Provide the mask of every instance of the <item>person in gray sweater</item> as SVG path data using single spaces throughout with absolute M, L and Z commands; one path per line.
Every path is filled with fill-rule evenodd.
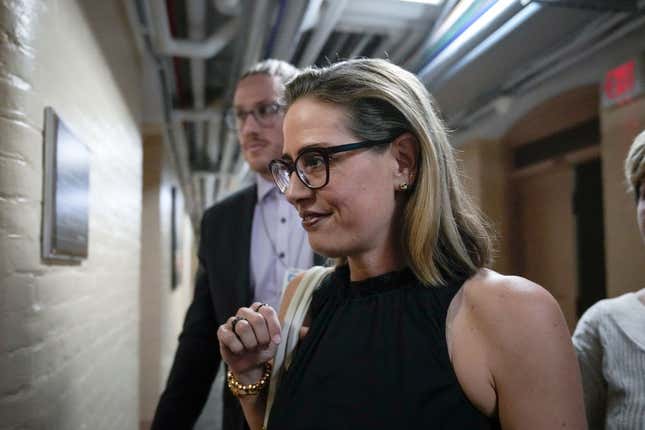
M 645 288 L 635 292 L 631 292 L 618 297 L 599 301 L 587 310 L 578 323 L 573 336 L 573 341 L 581 369 L 587 417 L 590 430 L 603 429 L 645 429 Z M 625 164 L 625 173 L 630 192 L 634 193 L 637 211 L 637 220 L 642 239 L 645 240 L 645 130 L 637 136 L 630 149 Z

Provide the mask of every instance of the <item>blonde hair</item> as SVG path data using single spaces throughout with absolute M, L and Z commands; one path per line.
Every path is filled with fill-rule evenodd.
M 394 138 L 404 132 L 411 132 L 419 142 L 418 169 L 415 183 L 405 204 L 401 235 L 403 252 L 409 265 L 419 280 L 428 285 L 444 285 L 448 280 L 470 277 L 479 269 L 490 264 L 492 251 L 491 239 L 485 221 L 463 188 L 452 148 L 448 141 L 445 129 L 434 108 L 430 94 L 414 75 L 388 61 L 379 59 L 358 59 L 336 63 L 326 68 L 308 68 L 287 84 L 285 96 L 287 108 L 300 98 L 309 97 L 343 107 L 348 111 L 348 129 L 358 137 L 367 140 Z
M 634 195 L 638 201 L 640 189 L 645 175 L 645 131 L 642 131 L 635 139 L 630 148 L 625 163 L 625 175 L 628 186 L 628 191 L 635 194 Z

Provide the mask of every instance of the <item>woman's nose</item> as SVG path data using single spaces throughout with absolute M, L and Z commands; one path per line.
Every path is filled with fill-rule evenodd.
M 298 176 L 295 171 L 290 174 L 289 179 L 289 183 L 286 190 L 285 195 L 287 199 L 291 204 L 295 205 L 296 202 L 304 198 L 310 197 L 312 190 L 305 186 Z

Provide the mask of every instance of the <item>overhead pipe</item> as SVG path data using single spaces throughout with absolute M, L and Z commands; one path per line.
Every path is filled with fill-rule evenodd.
M 163 60 L 152 47 L 151 32 L 148 26 L 149 20 L 149 10 L 145 1 L 139 0 L 137 9 L 125 9 L 136 13 L 127 13 L 131 25 L 137 33 L 135 37 L 140 37 L 145 51 L 154 62 L 160 88 L 164 120 L 162 131 L 164 145 L 168 150 L 170 162 L 179 179 L 180 186 L 183 192 L 186 209 L 194 226 L 199 225 L 200 214 L 196 204 L 196 194 L 190 176 L 190 170 L 185 143 L 181 142 L 176 138 L 172 123 L 171 81 L 168 76 L 168 70 Z M 128 0 L 123 0 L 128 4 Z
M 323 13 L 317 27 L 315 28 L 302 57 L 299 62 L 299 67 L 305 67 L 313 64 L 319 55 L 326 42 L 340 18 L 347 4 L 347 0 L 336 0 L 328 4 L 329 8 Z
M 267 17 L 270 13 L 270 2 L 265 0 L 254 3 L 255 4 L 249 25 L 250 32 L 244 50 L 244 54 L 242 62 L 242 70 L 245 70 L 260 60 L 263 53 L 262 50 L 263 49 L 268 22 Z
M 368 53 L 368 55 L 376 58 L 387 58 L 389 51 L 394 45 L 394 41 L 395 39 L 393 33 L 387 32 L 389 33 L 381 34 L 382 39 L 380 43 L 375 47 L 371 53 Z
M 333 57 L 330 59 L 333 61 L 337 61 L 342 58 L 340 54 L 343 52 L 343 49 L 349 38 L 351 34 L 347 33 L 340 33 L 336 38 L 333 44 L 328 51 Z
M 628 20 L 629 15 L 625 13 L 604 13 L 599 17 L 584 28 L 582 32 L 576 37 L 574 41 L 561 48 L 556 50 L 540 59 L 536 62 L 532 62 L 526 69 L 512 75 L 510 79 L 506 82 L 502 90 L 511 91 L 515 88 L 520 86 L 534 78 L 542 71 L 550 67 L 554 67 L 563 59 L 574 57 L 586 47 L 597 42 L 597 38 L 601 38 L 614 27 L 620 27 L 624 22 Z
M 232 40 L 239 29 L 239 18 L 232 19 L 203 41 L 197 41 L 174 38 L 171 34 L 168 22 L 168 12 L 164 0 L 150 0 L 152 14 L 155 38 L 157 45 L 158 52 L 165 55 L 178 57 L 197 58 L 202 58 L 204 59 L 213 57 Z
M 457 37 L 434 57 L 430 62 L 423 67 L 418 74 L 419 79 L 427 85 L 435 80 L 452 65 L 468 54 L 472 50 L 503 24 L 524 8 L 522 2 L 518 0 L 499 0 L 470 25 Z
M 218 12 L 224 15 L 231 16 L 238 16 L 241 14 L 242 10 L 241 4 L 241 0 L 213 0 L 213 4 Z
M 614 32 L 605 38 L 588 46 L 588 49 L 580 49 L 578 53 L 572 56 L 568 56 L 560 61 L 553 67 L 548 69 L 527 82 L 523 82 L 519 87 L 515 88 L 515 95 L 524 95 L 534 90 L 538 86 L 567 68 L 571 67 L 610 44 L 626 36 L 632 32 L 645 27 L 645 17 L 640 16 L 622 25 Z M 453 117 L 450 122 L 455 128 L 458 124 L 460 128 L 467 127 L 471 127 L 475 123 L 486 118 L 490 113 L 494 112 L 494 101 L 497 97 L 492 97 L 489 101 L 481 104 L 478 108 L 467 111 L 463 111 Z
M 536 3 L 531 3 L 519 12 L 503 23 L 489 35 L 482 40 L 465 55 L 459 59 L 442 74 L 432 80 L 432 86 L 435 90 L 458 74 L 462 70 L 478 58 L 484 55 L 491 48 L 497 44 L 539 12 L 543 7 Z
M 580 61 L 611 43 L 625 36 L 629 33 L 645 26 L 645 16 L 634 15 L 638 17 L 621 26 L 613 33 L 604 39 L 593 44 L 588 50 L 580 52 L 561 61 L 556 65 L 528 82 L 524 83 L 521 88 L 525 92 L 534 88 L 548 79 Z
M 361 39 L 356 45 L 348 57 L 349 59 L 358 57 L 363 50 L 364 50 L 367 45 L 372 39 L 374 36 L 370 34 L 366 34 L 361 37 Z
M 206 64 L 204 58 L 190 58 L 190 71 L 193 105 L 194 109 L 199 110 L 204 109 L 205 103 L 206 81 Z M 202 40 L 205 34 L 206 0 L 192 0 L 186 3 L 188 19 L 188 25 L 189 37 L 193 40 Z M 195 158 L 199 159 L 206 154 L 205 148 L 205 126 L 204 121 L 196 121 L 194 124 Z
M 264 58 L 270 58 L 272 53 L 276 38 L 277 34 L 279 28 L 281 28 L 284 17 L 285 12 L 287 5 L 287 0 L 280 0 L 279 4 L 276 18 L 274 23 L 271 29 L 267 43 L 265 49 Z
M 283 24 L 275 37 L 275 44 L 271 53 L 271 57 L 290 62 L 299 42 L 301 35 L 300 30 L 302 21 L 311 3 L 310 1 L 297 0 L 295 1 L 291 0 L 286 10 L 286 14 L 283 20 Z
M 408 54 L 420 43 L 423 36 L 420 32 L 416 32 L 411 35 L 403 33 L 399 43 L 396 44 L 389 57 L 392 62 L 396 64 L 401 64 Z
M 442 28 L 444 23 L 449 16 L 451 16 L 451 12 L 459 1 L 460 0 L 446 0 L 441 7 L 441 9 L 438 16 L 434 22 L 424 41 L 420 45 L 418 49 L 414 51 L 411 57 L 406 60 L 401 65 L 408 70 L 417 71 L 422 65 L 424 59 L 434 43 L 439 30 Z

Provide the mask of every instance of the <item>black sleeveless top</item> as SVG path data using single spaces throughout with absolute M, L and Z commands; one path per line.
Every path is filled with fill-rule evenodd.
M 268 425 L 268 430 L 412 429 L 479 430 L 498 428 L 498 424 L 481 413 L 470 403 L 458 383 L 449 358 L 445 333 L 447 310 L 452 299 L 464 281 L 454 282 L 447 286 L 435 288 L 423 286 L 409 269 L 382 275 L 359 282 L 350 282 L 348 266 L 338 268 L 324 280 L 313 296 L 310 311 L 312 322 L 308 334 L 302 339 L 293 356 L 291 366 L 284 374 L 277 390 Z

